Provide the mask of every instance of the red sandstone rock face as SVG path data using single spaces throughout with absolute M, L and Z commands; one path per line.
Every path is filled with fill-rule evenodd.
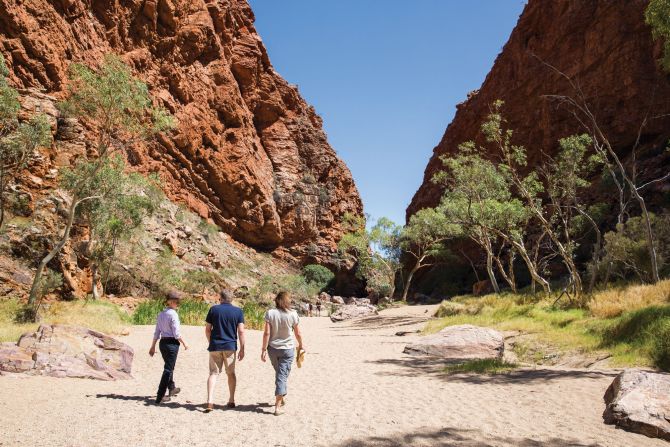
M 540 61 L 548 63 L 564 72 L 578 83 L 614 146 L 624 153 L 634 144 L 640 125 L 649 110 L 651 117 L 670 113 L 670 77 L 660 69 L 656 61 L 660 56 L 660 46 L 652 41 L 649 27 L 644 23 L 643 12 L 648 2 L 644 0 L 617 1 L 601 0 L 588 1 L 576 0 L 549 1 L 530 0 L 503 50 L 479 91 L 470 95 L 467 101 L 457 106 L 457 113 L 434 152 L 425 172 L 424 181 L 407 210 L 408 217 L 422 208 L 437 205 L 441 195 L 441 189 L 430 181 L 442 165 L 438 157 L 444 154 L 453 154 L 462 142 L 478 138 L 480 126 L 489 112 L 490 104 L 497 99 L 505 100 L 503 112 L 515 134 L 514 143 L 528 147 L 530 167 L 537 166 L 542 153 L 554 153 L 559 138 L 583 132 L 575 118 L 544 95 L 575 95 L 567 82 Z M 670 156 L 662 151 L 670 136 L 670 121 L 667 117 L 650 119 L 642 134 L 642 152 L 646 158 L 642 165 L 644 175 L 652 177 L 669 168 Z M 657 184 L 657 191 L 670 190 L 670 184 Z
M 80 0 L 0 0 L 0 48 L 12 73 L 11 79 L 17 88 L 36 88 L 57 96 L 61 95 L 67 81 L 67 70 L 71 60 L 94 65 L 107 53 L 117 53 L 147 83 L 156 102 L 171 111 L 177 119 L 178 129 L 172 134 L 129 149 L 128 161 L 138 171 L 159 173 L 168 196 L 187 205 L 205 218 L 211 219 L 238 240 L 252 246 L 295 256 L 304 260 L 311 258 L 324 259 L 334 250 L 341 233 L 341 219 L 344 213 L 362 213 L 362 205 L 350 172 L 328 144 L 320 118 L 301 97 L 296 87 L 289 84 L 275 72 L 253 24 L 254 16 L 246 0 L 102 0 L 91 2 Z

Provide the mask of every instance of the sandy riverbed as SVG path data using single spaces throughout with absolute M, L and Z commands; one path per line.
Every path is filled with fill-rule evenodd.
M 618 430 L 602 423 L 603 393 L 616 373 L 557 369 L 525 370 L 502 376 L 445 376 L 439 373 L 439 365 L 402 355 L 404 345 L 419 335 L 395 336 L 395 331 L 419 329 L 433 308 L 415 307 L 389 310 L 376 317 L 335 325 L 326 318 L 303 318 L 302 323 L 308 354 L 303 369 L 295 368 L 290 378 L 287 413 L 276 418 L 269 403 L 273 400 L 273 372 L 271 366 L 260 361 L 261 332 L 248 330 L 247 358 L 238 365 L 237 408 L 229 411 L 221 407 L 208 415 L 202 412 L 206 395 L 207 355 L 203 327 L 183 328 L 192 349 L 180 352 L 175 379 L 183 392 L 172 402 L 161 407 L 152 404 L 162 365 L 159 356 L 150 359 L 147 353 L 153 329 L 137 326 L 123 340 L 137 350 L 133 373 L 135 380 L 118 382 L 10 376 L 0 377 L 0 446 L 347 446 L 524 446 L 601 446 L 605 447 L 668 446 L 665 442 Z M 223 375 L 216 390 L 219 405 L 228 399 Z

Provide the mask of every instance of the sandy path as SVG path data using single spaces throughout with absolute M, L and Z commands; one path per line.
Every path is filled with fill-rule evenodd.
M 238 409 L 202 413 L 207 367 L 203 327 L 188 327 L 183 330 L 193 348 L 180 354 L 175 378 L 182 391 L 176 401 L 162 407 L 150 404 L 163 366 L 158 357 L 152 359 L 146 354 L 152 333 L 150 327 L 137 327 L 124 340 L 136 349 L 133 380 L 113 383 L 85 380 L 6 376 L 0 378 L 0 446 L 212 446 L 465 446 L 469 447 L 502 446 L 668 446 L 665 442 L 617 430 L 602 423 L 602 396 L 614 373 L 555 370 L 520 371 L 511 375 L 492 378 L 469 376 L 442 376 L 431 362 L 419 362 L 402 354 L 403 345 L 419 335 L 394 336 L 395 331 L 418 329 L 427 315 L 427 306 L 386 310 L 381 316 L 348 323 L 333 324 L 326 318 L 306 318 L 302 319 L 308 353 L 304 368 L 294 368 L 289 385 L 287 413 L 279 417 L 272 416 L 270 405 L 273 389 L 273 368 L 259 360 L 261 332 L 248 331 L 248 358 L 238 365 Z M 218 403 L 225 403 L 228 389 L 222 380 L 217 389 Z

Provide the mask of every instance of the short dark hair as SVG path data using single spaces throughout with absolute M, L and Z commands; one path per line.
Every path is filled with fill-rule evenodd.
M 170 290 L 166 295 L 166 301 L 180 301 L 181 299 L 181 295 L 178 291 L 174 290 Z
M 234 297 L 234 296 L 233 292 L 227 289 L 222 289 L 219 294 L 220 300 L 229 303 L 233 301 Z

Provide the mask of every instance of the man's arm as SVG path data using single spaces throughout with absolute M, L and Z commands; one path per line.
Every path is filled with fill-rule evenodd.
M 207 323 L 206 322 L 205 331 L 205 332 L 208 343 L 211 343 L 212 325 L 213 324 Z
M 240 343 L 240 347 L 238 355 L 238 360 L 241 361 L 243 360 L 245 353 L 245 340 L 244 323 L 238 323 L 237 329 L 239 342 Z

